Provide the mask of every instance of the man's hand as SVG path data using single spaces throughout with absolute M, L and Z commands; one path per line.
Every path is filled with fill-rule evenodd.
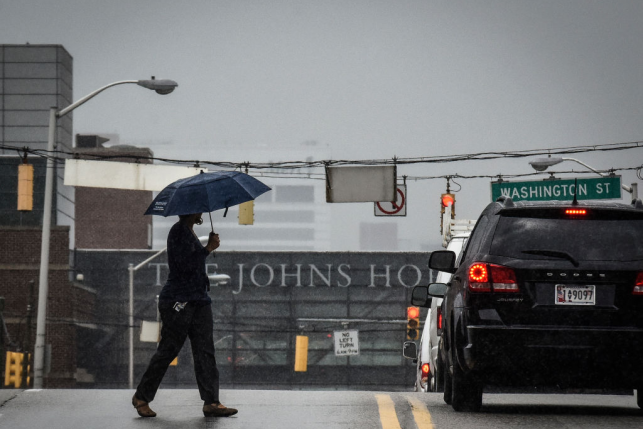
M 206 246 L 206 249 L 210 252 L 214 251 L 216 249 L 220 246 L 220 242 L 219 235 L 213 232 L 210 232 L 208 242 Z

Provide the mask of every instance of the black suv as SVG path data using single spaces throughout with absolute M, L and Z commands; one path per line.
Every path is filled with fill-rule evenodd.
M 451 283 L 416 287 L 413 292 L 413 304 L 423 306 L 430 302 L 430 296 L 444 297 L 442 312 L 444 318 L 441 357 L 445 365 L 444 399 L 457 411 L 479 411 L 484 386 L 549 386 L 564 389 L 637 389 L 637 404 L 643 409 L 643 204 L 637 198 L 631 205 L 582 202 L 513 202 L 509 197 L 502 197 L 484 209 L 459 262 L 453 252 L 439 251 L 431 253 L 429 268 L 454 273 Z

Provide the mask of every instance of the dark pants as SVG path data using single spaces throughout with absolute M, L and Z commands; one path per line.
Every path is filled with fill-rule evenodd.
M 205 404 L 211 404 L 219 401 L 219 373 L 215 362 L 213 335 L 213 316 L 210 304 L 202 305 L 189 302 L 184 309 L 178 312 L 172 308 L 173 304 L 160 303 L 159 308 L 162 321 L 161 339 L 156 352 L 152 358 L 136 390 L 136 397 L 150 403 L 154 398 L 156 393 L 169 365 L 179 353 L 187 337 L 189 337 L 193 354 L 195 374 L 201 398 Z

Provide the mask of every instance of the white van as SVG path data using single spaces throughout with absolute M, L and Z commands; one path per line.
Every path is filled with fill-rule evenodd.
M 428 392 L 432 391 L 436 392 L 443 390 L 443 365 L 439 357 L 439 351 L 440 336 L 437 330 L 441 329 L 441 310 L 442 298 L 433 298 L 426 319 L 424 323 L 417 356 L 417 367 L 415 387 L 415 391 L 419 391 Z M 470 235 L 470 232 L 463 232 L 453 236 L 446 246 L 446 249 L 455 252 L 458 257 L 456 264 L 459 264 L 460 258 L 463 250 Z M 451 279 L 452 274 L 444 272 L 439 272 L 436 279 L 435 283 L 449 283 Z

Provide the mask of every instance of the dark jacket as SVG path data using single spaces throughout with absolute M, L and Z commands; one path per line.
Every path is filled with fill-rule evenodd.
M 167 241 L 167 247 L 169 270 L 168 278 L 159 297 L 159 302 L 194 302 L 211 303 L 211 299 L 208 294 L 209 282 L 206 271 L 205 260 L 210 253 L 187 226 L 177 221 L 170 230 Z

